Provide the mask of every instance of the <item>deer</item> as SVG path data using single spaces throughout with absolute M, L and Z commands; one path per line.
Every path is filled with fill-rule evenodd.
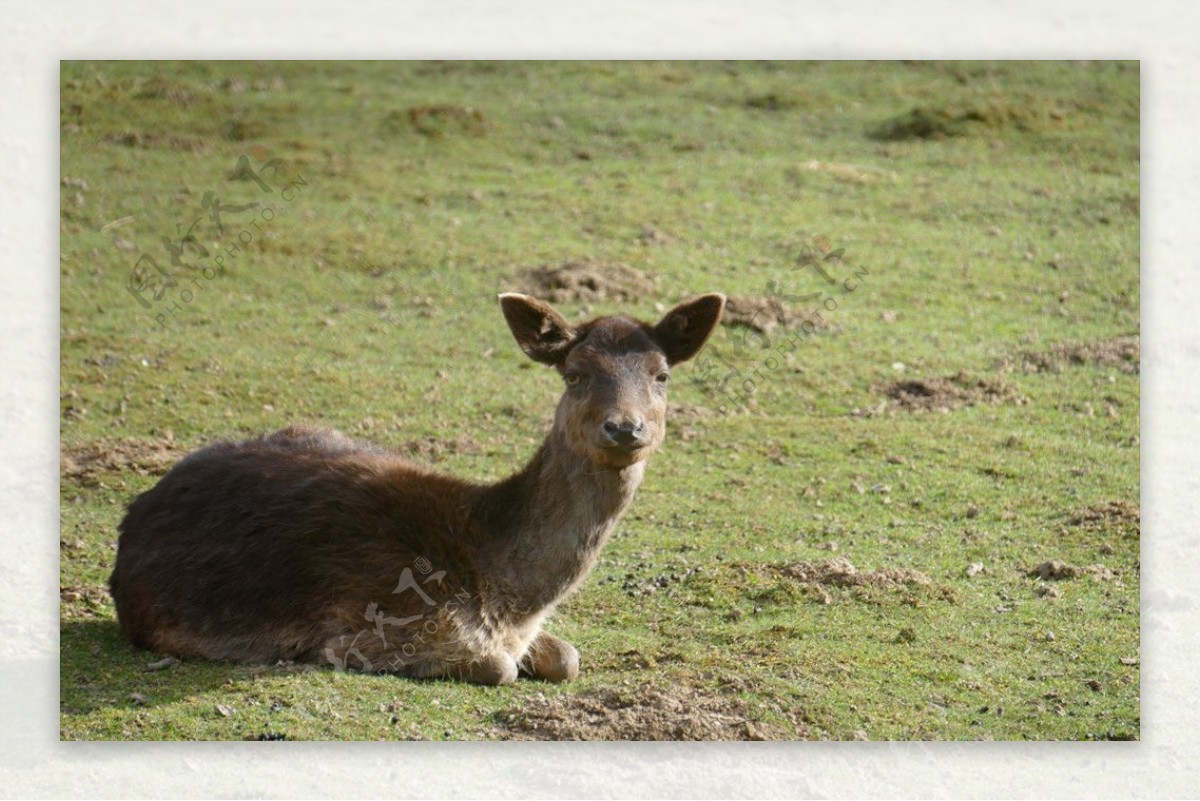
M 506 292 L 498 297 L 508 327 L 526 357 L 557 370 L 565 386 L 544 441 L 522 470 L 493 483 L 474 483 L 429 468 L 390 450 L 329 429 L 296 425 L 249 440 L 219 441 L 182 458 L 154 486 L 132 500 L 121 523 L 110 587 L 122 633 L 133 645 L 178 657 L 232 662 L 312 664 L 346 670 L 504 686 L 522 677 L 562 683 L 579 677 L 580 657 L 577 647 L 542 629 L 554 609 L 583 583 L 642 482 L 647 461 L 665 442 L 669 372 L 699 353 L 720 321 L 726 297 L 714 292 L 679 303 L 654 324 L 615 314 L 573 324 L 547 303 L 527 295 Z

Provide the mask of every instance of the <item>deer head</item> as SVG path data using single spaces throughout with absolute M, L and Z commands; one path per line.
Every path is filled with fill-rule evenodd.
M 619 470 L 644 460 L 661 446 L 664 438 L 667 389 L 672 366 L 696 356 L 720 321 L 725 299 L 721 294 L 707 294 L 679 304 L 654 325 L 621 316 L 603 317 L 574 326 L 547 303 L 525 295 L 508 293 L 500 295 L 502 310 L 518 345 L 532 360 L 553 366 L 562 377 L 566 388 L 556 411 L 555 425 L 573 451 L 602 467 Z

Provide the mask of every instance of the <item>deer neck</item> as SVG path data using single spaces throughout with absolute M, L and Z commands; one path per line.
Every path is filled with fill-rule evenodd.
M 570 448 L 563 428 L 556 424 L 535 456 L 521 472 L 485 490 L 485 505 L 490 511 L 485 525 L 494 532 L 494 550 L 489 556 L 492 585 L 503 595 L 502 604 L 521 618 L 548 610 L 586 576 L 622 514 L 628 507 L 644 475 L 644 461 L 620 470 L 599 467 Z

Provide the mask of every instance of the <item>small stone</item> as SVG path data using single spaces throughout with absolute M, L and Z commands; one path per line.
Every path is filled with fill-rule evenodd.
M 966 569 L 966 576 L 969 578 L 973 577 L 983 572 L 984 568 L 983 564 L 979 562 L 975 562 L 968 565 Z

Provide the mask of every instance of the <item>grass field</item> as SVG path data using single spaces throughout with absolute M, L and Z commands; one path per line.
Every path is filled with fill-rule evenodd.
M 1139 72 L 1137 63 L 550 63 L 63 63 L 61 73 L 61 736 L 65 739 L 499 739 L 503 738 L 738 739 L 1137 739 L 1139 735 Z M 123 506 L 191 448 L 301 422 L 329 425 L 478 481 L 514 472 L 536 449 L 561 387 L 556 375 L 524 359 L 499 315 L 496 292 L 531 288 L 530 270 L 569 265 L 593 279 L 557 304 L 570 317 L 622 312 L 648 319 L 688 295 L 720 290 L 763 314 L 727 322 L 704 357 L 676 372 L 668 443 L 592 577 L 547 626 L 580 647 L 584 672 L 578 682 L 489 688 L 276 665 L 168 664 L 123 642 L 106 589 Z M 799 327 L 793 323 L 816 310 L 824 325 Z

